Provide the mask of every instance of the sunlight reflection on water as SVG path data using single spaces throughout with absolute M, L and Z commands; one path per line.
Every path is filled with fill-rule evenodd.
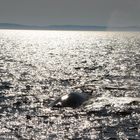
M 15 120 L 14 115 L 14 111 L 17 111 L 18 125 L 23 127 L 25 114 L 29 114 L 35 117 L 28 122 L 33 128 L 32 133 L 37 132 L 36 135 L 40 136 L 44 135 L 46 138 L 46 130 L 50 135 L 54 132 L 52 131 L 47 131 L 48 129 L 52 130 L 57 130 L 61 137 L 67 133 L 61 134 L 61 133 L 68 125 L 73 137 L 76 129 L 79 136 L 81 135 L 85 138 L 91 138 L 92 136 L 101 139 L 102 132 L 106 138 L 120 138 L 119 133 L 126 134 L 128 137 L 138 139 L 137 132 L 139 128 L 139 113 L 138 111 L 139 105 L 140 69 L 139 65 L 140 59 L 140 32 L 112 32 L 66 31 L 39 31 L 17 30 L 0 30 L 0 91 L 2 95 L 1 106 L 0 111 L 4 114 L 9 112 L 11 119 L 2 116 L 2 120 L 6 119 L 8 120 L 2 122 L 2 127 L 6 126 L 11 120 Z M 92 92 L 92 98 L 87 103 L 84 110 L 68 110 L 70 109 L 54 110 L 54 111 L 46 109 L 48 104 L 53 100 L 60 96 L 72 92 L 70 91 L 83 92 L 87 93 Z M 52 119 L 58 123 L 56 124 L 52 124 Z M 85 122 L 87 123 L 81 129 L 81 125 Z M 48 119 L 43 118 L 44 112 Z M 44 128 L 41 127 L 37 124 L 43 124 Z M 135 129 L 131 129 L 133 125 L 136 125 Z M 84 130 L 88 128 L 88 132 Z M 31 117 L 27 116 L 28 120 Z M 35 128 L 38 131 L 34 131 Z M 45 133 L 40 133 L 40 131 Z

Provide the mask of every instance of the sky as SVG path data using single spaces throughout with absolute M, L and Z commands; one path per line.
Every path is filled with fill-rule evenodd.
M 13 23 L 29 25 L 47 26 L 48 25 L 85 25 L 110 26 L 140 26 L 140 0 L 0 0 L 0 23 Z

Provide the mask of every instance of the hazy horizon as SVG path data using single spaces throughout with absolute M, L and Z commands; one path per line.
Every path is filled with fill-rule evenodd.
M 83 31 L 81 30 L 86 31 L 87 29 L 87 31 L 91 30 L 92 31 L 140 31 L 140 26 L 124 26 L 124 27 L 122 26 L 118 27 L 120 26 L 116 27 L 118 26 L 114 27 L 116 26 L 105 26 L 91 25 L 87 26 L 89 25 L 83 26 L 85 25 L 49 25 L 45 26 L 29 25 L 20 24 L 12 23 L 0 23 L 0 29 L 10 29 L 27 30 L 25 29 L 30 30 L 79 30 Z
M 16 0 L 1 0 L 0 9 L 0 23 L 10 23 L 26 25 L 31 26 L 38 26 L 65 25 L 69 25 L 90 26 L 96 26 L 121 27 L 136 26 L 140 26 L 140 15 L 137 13 L 140 13 L 140 1 L 138 0 L 117 0 L 119 1 L 112 0 L 108 0 L 104 1 L 100 0 L 75 0 L 77 1 L 71 0 L 72 1 L 64 0 L 57 0 L 59 1 L 51 0 L 32 0 L 28 1 L 26 0 L 22 1 Z
M 78 24 L 80 25 L 76 24 L 64 24 L 58 25 L 60 24 L 56 25 L 58 24 L 46 25 L 37 25 L 31 24 L 33 25 L 24 24 L 12 23 L 8 22 L 10 23 L 6 23 L 0 22 L 0 26 L 3 25 L 7 25 L 12 26 L 10 25 L 21 26 L 36 27 L 54 27 L 52 26 L 57 27 L 62 27 L 63 26 L 68 27 L 69 26 L 74 27 L 78 26 L 76 27 L 105 27 L 116 28 L 116 27 L 120 28 L 124 28 L 127 27 L 125 28 L 130 27 L 138 27 L 139 29 L 140 25 L 136 26 L 137 25 L 129 26 L 115 26 L 111 25 L 113 26 L 103 25 L 82 25 Z

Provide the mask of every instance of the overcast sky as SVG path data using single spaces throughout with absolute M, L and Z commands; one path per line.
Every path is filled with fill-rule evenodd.
M 121 26 L 140 26 L 140 0 L 0 0 L 0 23 L 16 23 L 30 25 L 37 25 L 41 26 L 50 25 L 98 25 Z

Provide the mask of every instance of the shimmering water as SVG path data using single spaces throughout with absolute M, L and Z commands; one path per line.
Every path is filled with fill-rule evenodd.
M 1 138 L 9 136 L 16 139 L 23 138 L 32 139 L 72 139 L 76 138 L 93 139 L 139 139 L 140 125 L 140 63 L 140 32 L 103 32 L 69 31 L 41 31 L 7 30 L 0 30 L 0 109 L 1 127 L 0 134 Z M 47 105 L 58 96 L 70 93 L 71 91 L 81 92 L 91 92 L 93 96 L 85 105 L 77 109 L 65 108 L 53 110 L 48 110 Z

